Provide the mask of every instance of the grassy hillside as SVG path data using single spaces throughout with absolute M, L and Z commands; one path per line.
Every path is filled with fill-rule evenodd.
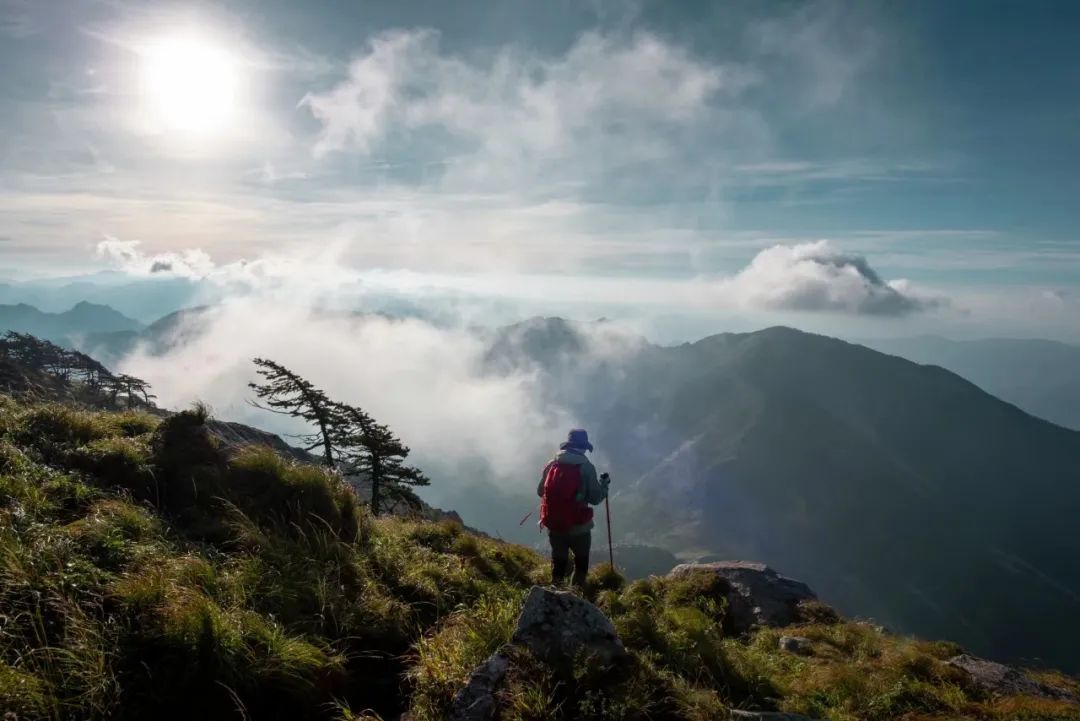
M 88 411 L 52 404 L 25 404 L 0 396 L 0 709 L 22 719 L 317 719 L 396 718 L 408 708 L 416 721 L 438 720 L 472 668 L 508 638 L 527 587 L 546 576 L 545 561 L 527 549 L 471 535 L 455 524 L 370 518 L 346 486 L 321 468 L 294 464 L 260 447 L 226 453 L 205 431 L 205 414 L 197 409 L 161 420 L 147 415 Z M 956 647 L 897 638 L 869 625 L 839 621 L 825 608 L 806 608 L 806 625 L 790 632 L 811 638 L 809 656 L 779 651 L 773 629 L 740 640 L 724 634 L 725 611 L 708 579 L 640 581 L 626 588 L 610 570 L 595 574 L 590 593 L 613 620 L 632 653 L 630 664 L 613 678 L 583 667 L 568 677 L 523 658 L 501 694 L 501 719 L 716 719 L 728 705 L 801 711 L 828 719 L 1076 719 L 1080 709 L 1061 702 L 1022 697 L 989 699 L 944 662 Z M 1061 676 L 1051 682 L 1078 688 Z

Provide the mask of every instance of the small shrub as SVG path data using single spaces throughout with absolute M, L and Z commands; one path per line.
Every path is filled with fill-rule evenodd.
M 481 548 L 478 538 L 474 535 L 470 534 L 460 533 L 455 538 L 449 550 L 456 555 L 468 558 L 474 558 L 481 555 Z
M 58 447 L 71 447 L 80 446 L 115 434 L 115 426 L 108 421 L 106 414 L 82 410 L 59 404 L 46 404 L 32 407 L 20 417 L 18 435 L 19 439 L 44 452 L 52 452 Z
M 159 419 L 149 414 L 135 411 L 124 411 L 106 416 L 111 427 L 124 437 L 132 438 L 149 434 L 155 431 L 160 423 Z
M 872 698 L 866 705 L 865 714 L 867 719 L 895 719 L 911 714 L 933 715 L 955 711 L 954 700 L 940 688 L 924 681 L 906 678 L 900 678 L 882 692 L 874 693 Z
M 153 468 L 150 464 L 150 449 L 146 439 L 113 436 L 96 440 L 74 450 L 68 455 L 66 462 L 69 467 L 91 475 L 96 485 L 105 488 L 118 488 L 131 492 L 135 497 L 160 505 L 160 493 Z
M 51 717 L 58 704 L 54 691 L 47 682 L 35 675 L 13 667 L 0 660 L 0 707 L 6 711 L 5 715 L 12 714 L 16 719 L 21 718 L 33 719 Z
M 621 592 L 625 586 L 625 578 L 609 563 L 604 563 L 593 567 L 590 571 L 586 586 L 588 595 L 593 598 L 605 591 Z
M 190 524 L 208 509 L 214 508 L 215 499 L 220 498 L 226 489 L 222 480 L 225 470 L 225 458 L 216 441 L 209 435 L 205 426 L 206 418 L 197 412 L 185 411 L 176 414 L 161 422 L 153 433 L 150 443 L 158 484 L 156 506 L 186 524 Z M 211 533 L 215 530 L 211 524 Z
M 719 574 L 703 570 L 676 577 L 664 578 L 662 586 L 665 598 L 670 604 L 695 606 L 707 611 L 723 613 L 726 608 L 726 601 L 731 585 Z
M 29 461 L 21 450 L 5 441 L 0 441 L 0 474 L 5 475 L 15 475 L 23 471 L 29 467 Z
M 818 600 L 804 600 L 799 603 L 797 609 L 797 619 L 802 623 L 827 625 L 841 622 L 841 618 L 838 612 L 830 606 Z
M 258 524 L 272 524 L 281 529 L 296 527 L 303 529 L 328 529 L 335 534 L 351 541 L 356 533 L 355 501 L 342 501 L 348 491 L 334 474 L 316 466 L 296 464 L 283 458 L 270 448 L 252 446 L 241 451 L 229 462 L 223 493 Z
M 137 558 L 150 542 L 158 539 L 163 531 L 160 522 L 143 509 L 118 499 L 99 500 L 90 507 L 86 516 L 68 525 L 65 530 L 71 535 L 98 566 L 108 569 L 118 569 L 124 564 Z
M 434 523 L 421 523 L 413 524 L 409 533 L 410 538 L 419 544 L 434 551 L 445 552 L 451 549 L 455 541 L 463 532 L 462 523 L 448 519 Z

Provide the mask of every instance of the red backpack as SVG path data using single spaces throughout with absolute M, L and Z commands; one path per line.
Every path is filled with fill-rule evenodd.
M 585 503 L 577 500 L 577 496 L 582 486 L 581 465 L 553 462 L 548 465 L 545 476 L 540 511 L 540 525 L 555 533 L 567 533 L 574 527 L 590 522 L 593 517 L 593 510 Z

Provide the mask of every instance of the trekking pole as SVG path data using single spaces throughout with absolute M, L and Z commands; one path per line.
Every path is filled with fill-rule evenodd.
M 607 527 L 607 531 L 609 550 L 609 562 L 612 570 L 615 570 L 613 551 L 610 507 L 609 496 L 605 494 L 605 511 Z M 609 479 L 609 475 L 605 473 L 600 477 L 603 479 Z

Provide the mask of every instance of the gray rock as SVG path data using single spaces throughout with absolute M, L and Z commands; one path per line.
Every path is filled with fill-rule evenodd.
M 742 633 L 761 626 L 780 627 L 790 625 L 798 620 L 797 608 L 800 601 L 817 599 L 815 593 L 804 583 L 781 575 L 763 563 L 740 561 L 721 561 L 701 564 L 683 564 L 673 569 L 669 576 L 677 577 L 693 573 L 707 572 L 717 574 L 728 582 L 730 589 L 727 597 L 733 632 Z
M 604 614 L 589 602 L 573 594 L 534 586 L 526 598 L 510 645 L 527 649 L 535 656 L 556 667 L 568 668 L 578 653 L 584 651 L 600 663 L 613 664 L 626 657 L 626 651 L 613 626 Z M 493 721 L 497 710 L 496 692 L 504 679 L 511 663 L 511 648 L 504 646 L 473 671 L 466 686 L 457 692 L 445 721 Z
M 811 639 L 799 636 L 785 636 L 780 637 L 778 645 L 781 650 L 797 654 L 808 654 L 811 650 Z
M 611 664 L 625 658 L 626 651 L 609 619 L 594 605 L 572 593 L 534 586 L 527 596 L 511 643 L 526 647 L 537 657 L 554 666 L 569 666 L 579 652 L 586 651 L 601 663 Z
M 892 635 L 892 630 L 883 625 L 867 619 L 858 619 L 853 622 L 857 625 L 865 627 L 880 635 Z
M 496 703 L 495 693 L 504 678 L 509 667 L 510 659 L 502 648 L 491 656 L 472 673 L 466 686 L 455 696 L 446 719 L 450 721 L 490 721 L 495 717 Z
M 1080 702 L 1080 697 L 1067 690 L 1053 687 L 1030 678 L 1018 669 L 991 661 L 966 654 L 962 654 L 949 660 L 949 664 L 968 673 L 973 682 L 987 692 L 996 695 L 1027 695 L 1076 702 Z
M 814 721 L 812 718 L 798 714 L 775 712 L 762 712 L 738 710 L 734 709 L 730 711 L 730 719 L 742 721 Z

